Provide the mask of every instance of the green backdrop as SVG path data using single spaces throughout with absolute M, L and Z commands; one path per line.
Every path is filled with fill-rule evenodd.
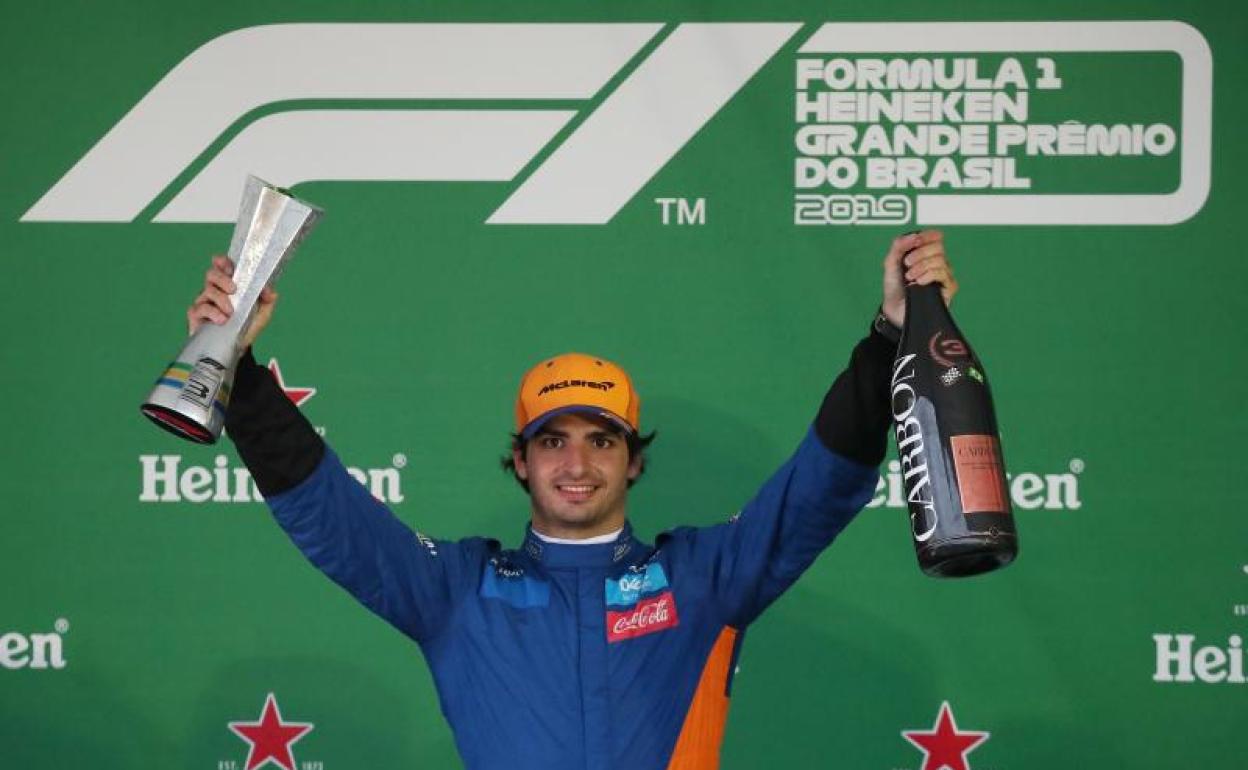
M 964 581 L 936 581 L 919 573 L 889 466 L 874 504 L 751 630 L 734 687 L 724 767 L 923 769 L 925 755 L 901 733 L 932 730 L 944 702 L 961 730 L 990 733 L 964 759 L 974 769 L 1240 767 L 1247 711 L 1242 646 L 1248 612 L 1248 534 L 1235 458 L 1246 429 L 1241 231 L 1246 13 L 1230 2 L 973 2 L 947 9 L 907 0 L 884 6 L 803 2 L 635 3 L 593 8 L 581 3 L 160 3 L 4 5 L 0 36 L 3 161 L 0 300 L 7 312 L 0 412 L 6 446 L 0 482 L 0 767 L 244 768 L 248 747 L 227 724 L 256 721 L 272 692 L 286 721 L 315 725 L 292 749 L 299 769 L 459 766 L 419 650 L 310 568 L 236 479 L 233 447 L 191 447 L 155 430 L 136 409 L 184 337 L 185 312 L 212 254 L 226 249 L 244 162 L 328 211 L 281 279 L 277 318 L 256 348 L 262 361 L 276 357 L 287 387 L 316 388 L 301 409 L 405 522 L 437 537 L 521 537 L 528 501 L 496 464 L 506 447 L 518 375 L 540 356 L 585 349 L 624 363 L 642 391 L 644 426 L 659 429 L 648 474 L 629 499 L 632 522 L 647 538 L 672 525 L 717 523 L 735 511 L 796 443 L 879 302 L 880 260 L 893 235 L 918 226 L 942 227 L 962 288 L 953 309 L 992 377 L 1021 541 L 1021 558 L 1004 572 Z M 896 126 L 979 126 L 987 149 L 901 151 L 926 169 L 908 184 L 869 182 L 865 170 L 903 162 L 877 142 Z M 1031 186 L 973 188 L 970 158 L 1005 160 Z M 924 61 L 991 79 L 1012 58 L 1023 80 L 922 85 Z M 862 175 L 854 184 L 802 186 L 801 159 Z M 836 61 L 832 74 L 892 67 L 900 82 L 799 78 Z M 877 133 L 875 148 L 806 146 L 798 132 L 815 136 Z M 902 119 L 862 115 L 855 92 L 909 109 Z M 1016 104 L 1025 91 L 1026 115 L 976 115 L 973 104 Z M 800 119 L 800 101 L 824 98 L 843 111 Z M 433 114 L 451 117 L 450 129 L 420 134 Z

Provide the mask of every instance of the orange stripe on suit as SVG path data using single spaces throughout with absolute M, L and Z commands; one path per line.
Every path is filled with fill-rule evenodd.
M 724 626 L 708 657 L 668 766 L 668 770 L 713 770 L 719 766 L 719 754 L 724 732 L 729 704 L 726 692 L 734 645 L 738 630 Z

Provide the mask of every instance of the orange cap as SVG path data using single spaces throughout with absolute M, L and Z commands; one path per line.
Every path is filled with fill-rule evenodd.
M 570 412 L 587 412 L 608 418 L 630 433 L 638 432 L 640 400 L 627 373 L 619 366 L 605 359 L 579 353 L 565 353 L 537 364 L 523 376 L 515 405 L 516 433 L 528 439 L 548 420 L 558 414 Z

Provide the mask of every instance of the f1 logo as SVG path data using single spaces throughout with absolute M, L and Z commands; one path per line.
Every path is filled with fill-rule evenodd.
M 509 197 L 486 220 L 492 224 L 607 224 L 802 26 L 801 23 L 437 24 L 282 24 L 241 29 L 211 40 L 179 63 L 22 216 L 22 221 L 132 222 L 229 128 L 259 108 L 305 99 L 438 101 L 427 108 L 285 110 L 247 124 L 153 217 L 156 222 L 232 222 L 240 181 L 250 172 L 284 186 L 315 180 L 370 181 L 519 181 Z M 910 200 L 889 196 L 889 207 L 913 203 L 915 224 L 1161 225 L 1182 222 L 1202 209 L 1210 188 L 1212 144 L 1212 56 L 1200 32 L 1178 21 L 826 23 L 799 48 L 800 55 L 898 53 L 1172 51 L 1182 60 L 1180 184 L 1173 192 L 1150 194 L 1015 195 L 923 193 Z M 798 224 L 807 223 L 816 200 L 799 199 Z M 524 102 L 523 108 L 494 109 L 486 102 Z M 825 221 L 847 203 L 828 199 Z M 577 103 L 597 103 L 588 114 Z
M 244 28 L 211 40 L 180 62 L 22 217 L 22 221 L 131 222 L 231 125 L 257 108 L 296 99 L 461 100 L 464 108 L 293 110 L 271 114 L 245 126 L 153 219 L 158 222 L 233 222 L 240 179 L 250 172 L 286 187 L 310 180 L 407 181 L 512 181 L 579 113 L 572 108 L 542 108 L 540 103 L 588 101 L 630 64 L 633 69 L 487 219 L 492 224 L 605 224 L 802 26 L 796 23 L 689 23 L 668 28 L 656 23 L 631 24 L 286 24 Z M 525 109 L 472 109 L 480 99 L 534 102 Z

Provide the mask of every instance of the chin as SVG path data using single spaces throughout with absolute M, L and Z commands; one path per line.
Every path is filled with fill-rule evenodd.
M 545 506 L 541 518 L 550 526 L 576 530 L 589 529 L 600 525 L 606 518 L 606 514 L 598 510 L 590 510 L 566 507 L 562 505 Z
M 548 517 L 553 523 L 566 527 L 586 528 L 594 526 L 601 523 L 601 517 L 589 512 L 581 514 L 575 513 L 566 514 L 562 513 L 557 513 Z

